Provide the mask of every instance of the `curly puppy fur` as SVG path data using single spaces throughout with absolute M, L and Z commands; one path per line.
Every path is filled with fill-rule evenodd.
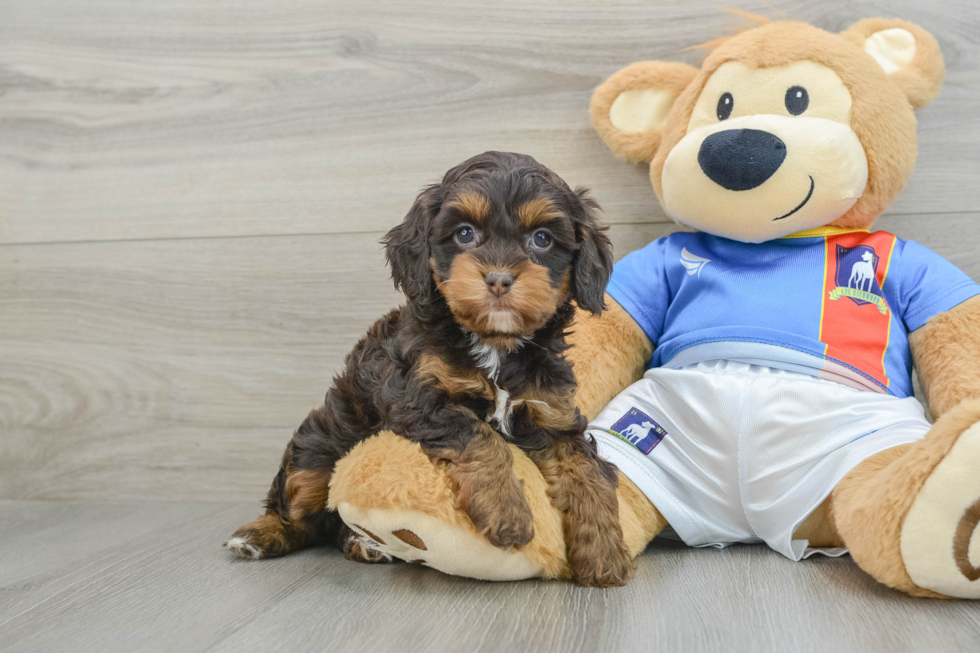
M 404 221 L 385 236 L 384 243 L 394 282 L 409 301 L 375 323 L 347 358 L 345 370 L 335 379 L 323 405 L 313 410 L 293 435 L 267 498 L 267 514 L 238 530 L 227 545 L 242 557 L 276 557 L 319 542 L 335 542 L 351 560 L 380 561 L 365 538 L 346 528 L 328 505 L 329 483 L 337 462 L 359 443 L 385 429 L 419 443 L 429 457 L 445 467 L 458 505 L 492 544 L 503 548 L 525 546 L 534 536 L 533 518 L 521 482 L 515 477 L 509 442 L 532 454 L 550 482 L 549 495 L 562 512 L 573 575 L 583 585 L 622 585 L 634 570 L 617 517 L 616 473 L 584 438 L 586 420 L 574 405 L 576 382 L 566 355 L 566 333 L 577 306 L 597 315 L 604 307 L 604 289 L 612 268 L 611 245 L 596 220 L 597 206 L 585 189 L 571 190 L 558 176 L 526 155 L 486 152 L 450 170 L 441 182 L 422 190 Z

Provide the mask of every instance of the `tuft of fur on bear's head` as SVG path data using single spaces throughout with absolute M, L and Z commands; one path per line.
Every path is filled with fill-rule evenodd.
M 899 20 L 867 19 L 836 35 L 804 23 L 773 21 L 712 42 L 700 69 L 683 64 L 651 61 L 635 63 L 619 71 L 597 89 L 592 99 L 591 118 L 598 132 L 615 154 L 633 162 L 650 162 L 651 182 L 666 212 L 677 221 L 706 232 L 748 242 L 761 242 L 824 225 L 867 229 L 898 195 L 912 173 L 917 152 L 915 109 L 923 107 L 938 95 L 945 70 L 937 41 L 919 26 Z

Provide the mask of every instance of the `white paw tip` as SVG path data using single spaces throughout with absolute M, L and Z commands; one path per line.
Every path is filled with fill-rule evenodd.
M 261 558 L 261 552 L 258 548 L 251 544 L 243 537 L 232 537 L 223 545 L 240 557 L 248 559 L 254 559 L 256 560 Z
M 356 535 L 355 541 L 364 549 L 366 557 L 370 557 L 371 552 L 378 554 L 387 562 L 391 562 L 392 556 L 377 542 L 372 538 L 358 531 L 355 531 Z

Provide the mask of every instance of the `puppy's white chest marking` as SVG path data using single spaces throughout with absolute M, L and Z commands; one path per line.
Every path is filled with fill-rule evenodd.
M 500 351 L 487 344 L 480 341 L 477 336 L 473 335 L 472 340 L 471 352 L 475 359 L 478 366 L 484 370 L 495 385 L 503 356 Z
M 478 366 L 486 372 L 489 378 L 493 382 L 495 390 L 495 404 L 493 412 L 487 414 L 486 421 L 495 423 L 499 431 L 506 437 L 510 438 L 510 422 L 512 417 L 513 407 L 509 392 L 501 388 L 497 383 L 503 353 L 499 350 L 482 342 L 474 334 L 471 350 Z
M 510 437 L 509 427 L 513 409 L 513 402 L 511 402 L 509 392 L 501 388 L 495 384 L 496 394 L 495 409 L 492 415 L 488 415 L 487 421 L 496 423 L 500 432 L 506 437 Z

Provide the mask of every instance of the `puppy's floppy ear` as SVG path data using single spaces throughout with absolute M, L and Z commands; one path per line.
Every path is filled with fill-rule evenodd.
M 429 229 L 432 218 L 439 211 L 439 197 L 442 185 L 435 184 L 425 188 L 418 196 L 402 223 L 391 229 L 381 240 L 385 248 L 386 263 L 390 266 L 392 278 L 397 289 L 402 290 L 412 303 L 425 303 L 430 300 L 434 284 L 432 271 L 429 264 Z
M 574 298 L 579 307 L 597 315 L 605 308 L 604 303 L 605 289 L 613 268 L 613 254 L 611 242 L 605 233 L 606 227 L 600 226 L 597 217 L 601 210 L 598 204 L 590 195 L 588 189 L 579 187 L 575 190 L 572 213 L 575 222 L 579 246 L 573 267 L 572 285 Z
M 886 74 L 903 92 L 914 109 L 923 108 L 938 96 L 944 79 L 945 69 L 942 53 L 934 36 L 918 25 L 897 19 L 872 18 L 859 21 L 840 34 L 860 47 L 876 61 Z
M 644 61 L 632 64 L 618 71 L 596 89 L 591 99 L 590 114 L 593 125 L 603 140 L 615 155 L 634 163 L 652 162 L 660 145 L 662 129 L 677 98 L 700 71 L 686 64 L 655 61 Z

